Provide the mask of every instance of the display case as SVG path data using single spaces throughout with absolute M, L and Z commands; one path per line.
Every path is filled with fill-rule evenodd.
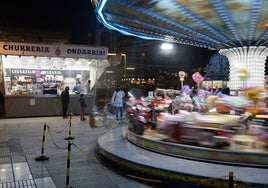
M 63 90 L 65 86 L 69 86 L 71 88 L 70 92 L 72 93 L 72 89 L 76 84 L 77 82 L 82 83 L 83 91 L 87 92 L 87 84 L 89 75 L 89 71 L 83 70 L 52 70 L 24 69 L 20 69 L 6 68 L 5 71 L 6 74 L 4 79 L 5 87 L 5 94 L 13 96 L 27 95 L 54 94 L 59 94 Z
M 55 82 L 49 83 L 45 82 L 47 83 L 43 83 L 43 94 L 57 94 L 58 93 L 57 90 L 57 83 Z

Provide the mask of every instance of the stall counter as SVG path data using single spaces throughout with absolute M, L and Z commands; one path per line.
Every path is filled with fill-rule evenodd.
M 22 117 L 31 117 L 52 116 L 60 116 L 62 115 L 60 95 L 33 95 L 31 96 L 5 96 L 5 117 L 7 118 Z M 78 102 L 79 96 L 78 94 L 71 94 L 70 97 L 70 102 L 67 114 L 74 113 L 72 114 L 76 115 L 80 114 L 80 103 Z M 95 103 L 95 95 L 96 94 L 92 93 L 90 94 L 85 94 L 85 98 L 87 105 L 86 114 L 90 113 Z

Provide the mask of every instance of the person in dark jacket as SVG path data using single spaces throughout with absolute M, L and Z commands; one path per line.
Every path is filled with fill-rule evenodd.
M 85 115 L 85 110 L 87 106 L 86 102 L 85 101 L 84 94 L 80 94 L 80 97 L 78 101 L 80 104 L 80 119 L 81 121 L 85 121 L 86 120 Z
M 62 111 L 62 114 L 63 118 L 68 118 L 67 116 L 67 112 L 70 101 L 69 90 L 70 89 L 69 86 L 66 86 L 65 88 L 61 93 Z

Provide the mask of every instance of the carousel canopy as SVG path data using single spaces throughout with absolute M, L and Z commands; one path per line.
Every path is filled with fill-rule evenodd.
M 100 0 L 96 8 L 98 20 L 104 24 L 107 28 L 115 30 L 127 35 L 135 36 L 146 39 L 160 40 L 206 48 L 211 49 L 222 49 L 246 46 L 267 46 L 268 30 L 268 0 L 175 0 Z

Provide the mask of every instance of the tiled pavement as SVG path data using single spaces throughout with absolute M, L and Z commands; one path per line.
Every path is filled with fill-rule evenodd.
M 155 167 L 163 168 L 167 168 L 174 171 L 179 170 L 184 173 L 189 174 L 203 175 L 208 177 L 219 177 L 233 171 L 237 177 L 244 181 L 260 183 L 267 187 L 267 169 L 258 169 L 215 164 L 186 160 L 168 156 L 164 158 L 159 154 L 144 150 L 129 143 L 122 136 L 125 133 L 123 124 L 118 125 L 113 119 L 104 124 L 100 116 L 96 122 L 96 128 L 91 128 L 89 121 L 80 121 L 79 116 L 74 116 L 71 120 L 58 117 L 20 118 L 6 119 L 0 119 L 0 188 L 60 188 L 64 187 L 91 188 L 148 188 L 152 186 L 129 179 L 107 168 L 98 161 L 95 157 L 96 146 L 99 138 L 99 143 L 103 143 L 102 147 L 111 153 L 115 153 L 122 158 L 126 157 L 130 160 Z M 70 136 L 75 138 L 69 141 L 73 143 L 68 153 L 67 147 Z M 40 157 L 49 157 L 49 160 L 40 161 L 34 160 Z M 70 168 L 67 168 L 68 158 L 70 163 Z M 116 138 L 119 134 L 115 132 L 119 132 L 122 135 Z M 158 162 L 161 157 L 162 163 Z M 46 124 L 46 131 L 43 130 Z M 106 139 L 103 135 L 107 135 Z M 115 128 L 110 131 L 111 128 Z
M 120 175 L 102 165 L 95 157 L 95 151 L 98 138 L 105 133 L 112 127 L 118 126 L 117 122 L 110 121 L 108 127 L 104 127 L 100 117 L 96 122 L 97 128 L 91 128 L 88 121 L 80 121 L 79 116 L 73 116 L 72 120 L 59 117 L 18 118 L 8 119 L 0 119 L 0 188 L 55 188 L 69 187 L 86 188 L 98 188 L 102 187 L 109 188 L 117 187 L 122 188 L 147 188 L 151 186 L 127 178 Z M 70 138 L 69 134 L 75 139 L 71 141 L 73 143 L 69 151 L 67 150 L 68 142 L 65 138 Z M 34 160 L 40 156 L 49 158 L 48 160 L 40 161 Z M 71 162 L 69 168 L 67 166 L 67 161 Z M 46 131 L 43 130 L 46 123 Z M 70 157 L 66 156 L 70 153 Z

